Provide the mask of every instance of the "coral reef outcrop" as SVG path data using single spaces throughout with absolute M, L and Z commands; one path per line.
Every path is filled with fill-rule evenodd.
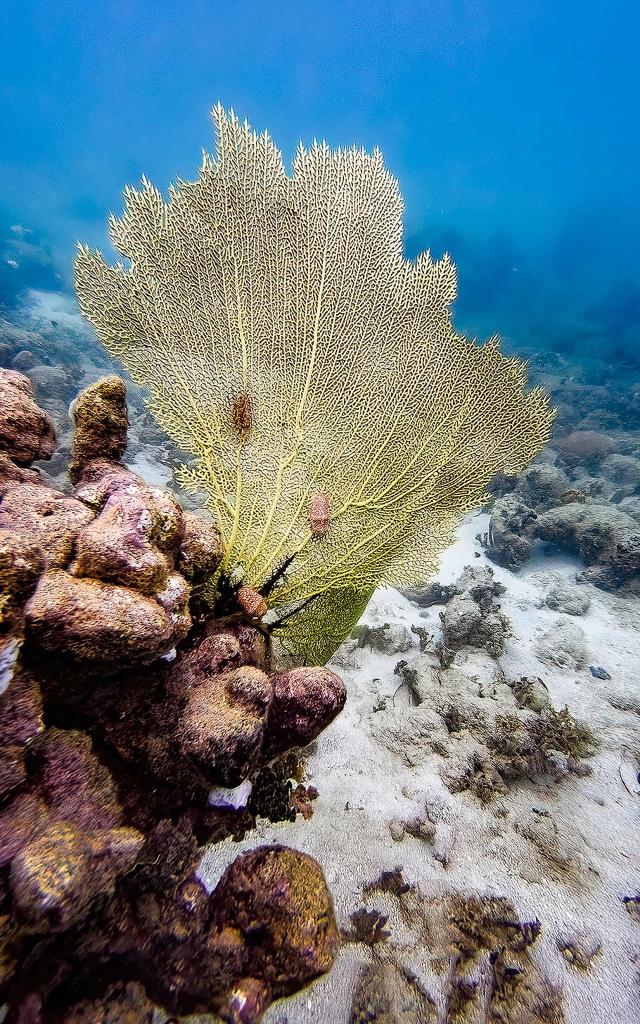
M 0 992 L 12 1024 L 77 1024 L 100 1020 L 151 1021 L 158 1005 L 170 1014 L 213 1013 L 231 1024 L 255 1024 L 273 999 L 292 993 L 331 967 L 339 942 L 332 904 L 320 866 L 309 856 L 281 846 L 259 847 L 234 860 L 211 893 L 197 875 L 202 843 L 229 835 L 242 836 L 256 821 L 248 806 L 217 805 L 210 797 L 213 787 L 247 785 L 279 755 L 310 743 L 344 706 L 344 683 L 328 669 L 310 667 L 272 672 L 268 628 L 240 606 L 217 618 L 204 592 L 222 557 L 220 535 L 213 525 L 184 510 L 169 491 L 148 484 L 121 463 L 127 440 L 126 387 L 117 376 L 101 378 L 80 394 L 71 409 L 75 427 L 70 466 L 73 494 L 56 490 L 32 462 L 51 457 L 56 444 L 53 423 L 37 406 L 29 380 L 16 370 L 0 371 L 0 897 L 2 901 Z
M 594 504 L 571 503 L 562 507 L 553 509 L 538 517 L 537 533 L 540 538 L 555 547 L 565 548 L 579 555 L 585 562 L 587 567 L 581 578 L 607 590 L 615 590 L 640 574 L 640 528 L 637 522 L 610 504 Z
M 478 568 L 467 566 L 458 579 L 450 586 L 442 589 L 442 596 L 446 602 L 445 608 L 441 615 L 444 652 L 454 652 L 466 646 L 485 649 L 492 657 L 497 658 L 503 652 L 506 640 L 510 633 L 510 625 L 507 618 L 500 612 L 496 599 L 504 592 L 504 587 L 494 579 L 492 570 L 488 567 Z
M 578 581 L 591 583 L 605 590 L 614 591 L 624 587 L 638 589 L 640 574 L 640 531 L 637 519 L 631 514 L 634 510 L 633 496 L 626 497 L 632 503 L 629 509 L 600 497 L 588 497 L 580 490 L 570 488 L 554 498 L 557 504 L 550 504 L 550 496 L 546 490 L 536 496 L 526 484 L 524 488 L 531 505 L 522 500 L 520 479 L 515 490 L 495 500 L 491 510 L 488 534 L 483 539 L 487 556 L 497 564 L 513 570 L 519 569 L 531 556 L 536 542 L 544 542 L 551 549 L 570 552 L 583 560 L 585 567 Z M 531 482 L 534 467 L 529 468 L 527 480 Z
M 0 449 L 11 459 L 20 465 L 29 463 L 37 459 L 49 458 L 53 453 L 55 446 L 55 428 L 52 420 L 36 403 L 32 384 L 26 376 L 16 371 L 2 368 L 0 372 Z

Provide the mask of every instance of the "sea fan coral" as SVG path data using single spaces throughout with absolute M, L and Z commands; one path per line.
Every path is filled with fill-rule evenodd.
M 397 182 L 385 168 L 380 151 L 330 150 L 324 142 L 298 148 L 291 177 L 268 134 L 258 135 L 218 105 L 213 114 L 217 135 L 217 156 L 204 155 L 198 179 L 170 187 L 168 201 L 144 178 L 140 190 L 127 187 L 125 213 L 110 220 L 112 242 L 129 263 L 109 267 L 100 254 L 81 245 L 75 269 L 80 306 L 107 348 L 150 393 L 150 408 L 172 439 L 195 459 L 178 474 L 183 486 L 206 490 L 224 542 L 223 574 L 240 569 L 243 584 L 263 591 L 269 580 L 269 606 L 288 609 L 326 595 L 326 608 L 359 607 L 374 586 L 425 581 L 461 517 L 480 502 L 494 473 L 516 474 L 539 450 L 549 435 L 552 413 L 542 389 L 526 392 L 524 363 L 501 355 L 496 337 L 481 346 L 454 331 L 450 310 L 456 291 L 456 271 L 448 254 L 435 262 L 427 251 L 410 263 L 402 251 L 402 201 Z

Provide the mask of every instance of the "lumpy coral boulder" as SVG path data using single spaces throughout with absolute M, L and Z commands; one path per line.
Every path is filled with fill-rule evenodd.
M 495 601 L 504 591 L 504 587 L 493 578 L 493 571 L 487 567 L 477 568 L 468 565 L 459 578 L 447 590 L 447 603 L 441 615 L 444 648 L 449 651 L 456 651 L 464 647 L 484 648 L 495 659 L 501 655 L 511 631 L 510 624 L 506 616 L 501 613 Z
M 507 494 L 497 499 L 492 507 L 486 544 L 486 555 L 497 564 L 516 571 L 528 560 L 532 553 L 536 518 L 536 513 L 513 494 Z
M 164 489 L 148 485 L 118 461 L 126 446 L 127 417 L 124 381 L 114 376 L 101 379 L 82 392 L 74 404 L 75 433 L 71 474 L 77 485 L 73 497 L 45 485 L 39 475 L 21 465 L 51 455 L 56 438 L 35 403 L 30 382 L 15 371 L 3 371 L 0 387 L 7 396 L 6 428 L 0 438 L 4 451 L 0 468 L 0 531 L 15 538 L 12 558 L 18 568 L 16 542 L 24 552 L 37 547 L 48 571 L 29 582 L 36 587 L 25 613 L 31 639 L 45 650 L 77 660 L 112 666 L 151 662 L 173 650 L 185 638 L 191 626 L 189 579 L 199 586 L 214 573 L 221 559 L 220 535 L 213 525 L 185 515 L 174 495 Z M 0 567 L 0 592 L 7 591 L 9 566 L 4 573 Z M 12 581 L 12 601 L 18 591 Z
M 153 503 L 144 495 L 138 492 L 129 493 L 120 491 L 110 496 L 99 515 L 78 535 L 73 569 L 74 575 L 97 578 L 109 582 L 137 588 L 140 592 L 150 594 L 158 593 L 163 587 L 171 570 L 169 560 L 156 541 Z M 181 513 L 176 509 L 178 520 Z
M 72 479 L 76 479 L 83 466 L 92 459 L 97 457 L 120 461 L 126 449 L 128 422 L 126 400 L 126 386 L 123 380 L 115 375 L 102 378 L 85 389 L 72 404 L 72 415 L 75 428 L 73 445 L 69 471 Z
M 614 505 L 572 503 L 552 509 L 540 516 L 537 523 L 537 533 L 540 538 L 555 547 L 571 550 L 582 558 L 587 566 L 582 575 L 583 579 L 607 590 L 615 590 L 640 575 L 640 528 L 637 522 Z
M 159 1006 L 171 1014 L 218 1013 L 225 1022 L 255 1024 L 273 999 L 295 991 L 332 966 L 339 936 L 321 867 L 309 856 L 283 847 L 258 848 L 233 861 L 212 893 L 195 875 L 204 841 L 243 835 L 256 821 L 247 806 L 218 808 L 208 803 L 212 786 L 250 785 L 278 754 L 309 743 L 342 710 L 345 686 L 333 672 L 316 667 L 273 673 L 269 630 L 259 619 L 260 608 L 244 609 L 238 598 L 232 614 L 219 617 L 207 592 L 222 557 L 221 536 L 215 525 L 184 511 L 170 491 L 149 485 L 119 462 L 126 445 L 125 384 L 116 377 L 103 378 L 80 395 L 74 406 L 73 495 L 57 491 L 28 463 L 52 453 L 55 439 L 47 417 L 36 406 L 28 379 L 9 371 L 0 380 L 8 400 L 0 430 L 0 710 L 0 878 L 4 914 L 0 937 L 0 994 L 8 1003 L 8 1020 L 22 1024 L 87 1024 L 99 1021 L 151 1022 Z
M 9 888 L 17 920 L 42 932 L 61 931 L 82 920 L 95 899 L 114 894 L 117 877 L 130 869 L 144 843 L 144 835 L 136 829 L 123 825 L 123 813 L 111 775 L 98 759 L 88 735 L 75 731 L 50 728 L 31 738 L 29 785 L 39 793 L 38 799 L 24 791 L 0 815 L 0 845 L 2 862 L 10 865 Z
M 266 718 L 272 695 L 272 685 L 267 674 L 257 667 L 248 665 L 208 677 L 202 684 L 188 692 L 179 727 L 178 742 L 183 753 L 202 765 L 203 770 L 215 775 L 222 784 L 234 786 L 249 774 L 251 764 L 255 762 L 263 742 Z
M 343 681 L 333 672 L 325 668 L 300 667 L 278 673 L 272 677 L 273 697 L 269 711 L 267 741 L 268 752 L 272 756 L 292 747 L 303 747 L 315 740 L 326 724 L 332 721 L 345 705 L 346 691 Z
M 296 988 L 328 970 L 336 956 L 339 945 L 339 937 L 330 896 L 323 876 L 316 862 L 308 855 L 280 846 L 268 846 L 256 849 L 235 860 L 223 875 L 218 885 L 219 900 L 213 914 L 213 934 L 219 939 L 231 930 L 237 931 L 244 950 L 245 960 L 241 967 L 246 979 L 256 978 L 274 995 L 285 995 L 293 991 L 292 981 Z M 229 994 L 227 1010 L 238 1000 L 238 990 Z M 254 943 L 257 953 L 247 954 Z M 256 987 L 248 986 L 244 986 L 256 993 Z
M 18 915 L 29 924 L 36 927 L 65 929 L 83 918 L 97 897 L 113 893 L 117 874 L 131 867 L 144 842 L 144 836 L 135 829 L 122 829 L 91 835 L 69 823 L 57 822 L 37 834 L 14 856 L 11 863 L 10 884 L 14 907 Z
M 93 519 L 92 513 L 80 501 L 40 484 L 24 483 L 17 482 L 7 490 L 0 506 L 0 527 L 37 544 L 42 552 L 47 566 L 61 568 L 67 565 L 72 557 L 77 536 L 81 528 Z
M 553 549 L 567 551 L 581 558 L 586 565 L 579 580 L 612 591 L 625 587 L 637 589 L 640 575 L 640 529 L 637 520 L 625 510 L 623 505 L 587 498 L 579 491 L 570 489 L 563 493 L 561 503 L 549 507 L 547 499 L 542 504 L 542 511 L 536 511 L 523 502 L 517 493 L 508 494 L 496 500 L 491 511 L 489 530 L 486 539 L 486 555 L 495 562 L 513 570 L 520 568 L 532 554 L 536 541 L 542 541 Z
M 47 459 L 52 456 L 56 443 L 55 427 L 51 419 L 36 403 L 32 385 L 28 378 L 16 371 L 0 368 L 0 449 L 19 464 L 28 464 L 37 459 Z
M 165 609 L 160 602 L 128 588 L 104 583 L 94 579 L 78 579 L 63 570 L 57 569 L 44 573 L 25 609 L 28 631 L 34 641 L 47 652 L 58 652 L 79 660 L 116 663 L 147 663 L 168 652 L 185 637 L 189 629 L 188 590 L 185 585 L 178 604 L 170 610 Z

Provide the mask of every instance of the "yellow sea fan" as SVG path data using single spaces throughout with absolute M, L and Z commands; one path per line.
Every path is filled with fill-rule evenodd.
M 434 262 L 427 251 L 411 263 L 402 256 L 402 196 L 379 151 L 330 150 L 324 142 L 298 148 L 290 177 L 273 142 L 217 107 L 213 113 L 217 138 L 216 158 L 205 153 L 197 180 L 171 186 L 169 202 L 144 178 L 140 191 L 127 187 L 125 213 L 110 220 L 112 242 L 130 265 L 107 266 L 100 253 L 80 246 L 75 269 L 80 306 L 106 347 L 150 393 L 150 408 L 171 438 L 196 458 L 178 474 L 183 486 L 205 490 L 226 544 L 223 570 L 242 569 L 243 584 L 260 589 L 284 561 L 290 562 L 285 579 L 268 595 L 271 608 L 342 590 L 362 594 L 382 582 L 400 585 L 427 579 L 461 517 L 482 501 L 487 484 L 496 472 L 518 473 L 548 439 L 553 414 L 542 389 L 527 391 L 524 364 L 500 354 L 497 338 L 481 346 L 454 331 L 449 310 L 456 293 L 456 271 L 448 255 Z

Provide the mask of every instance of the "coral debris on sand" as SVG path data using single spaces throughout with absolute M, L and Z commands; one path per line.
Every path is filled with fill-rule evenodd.
M 244 833 L 255 822 L 248 808 L 209 803 L 213 786 L 233 787 L 256 776 L 278 755 L 311 742 L 343 707 L 346 688 L 335 672 L 311 667 L 270 674 L 268 639 L 257 620 L 239 613 L 223 622 L 206 613 L 199 590 L 221 560 L 217 529 L 182 508 L 170 492 L 148 484 L 120 463 L 126 446 L 127 414 L 124 383 L 117 377 L 102 378 L 79 395 L 72 408 L 75 430 L 70 471 L 75 487 L 72 495 L 57 491 L 29 463 L 52 455 L 56 444 L 53 422 L 37 407 L 30 380 L 15 370 L 0 370 L 0 854 L 2 870 L 1 996 L 9 1002 L 8 1021 L 33 1024 L 152 1020 L 155 1003 L 170 1013 L 216 1012 L 224 1021 L 253 1024 L 273 999 L 292 993 L 331 967 L 340 943 L 331 900 L 320 866 L 309 856 L 278 844 L 259 847 L 236 858 L 210 893 L 196 874 L 203 841 Z M 305 791 L 297 802 L 304 813 L 314 793 Z

